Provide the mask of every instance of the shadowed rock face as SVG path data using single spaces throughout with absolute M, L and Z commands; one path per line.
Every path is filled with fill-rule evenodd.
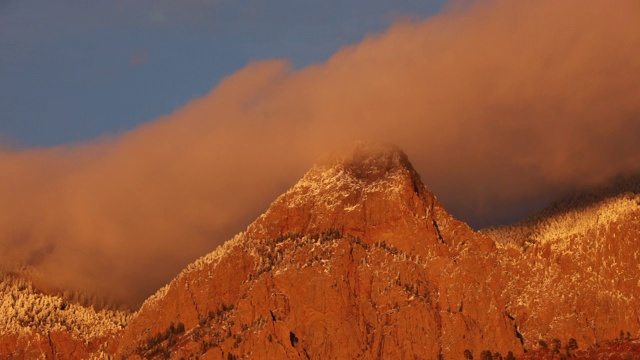
M 333 159 L 315 166 L 293 187 L 273 202 L 268 210 L 244 231 L 213 252 L 194 262 L 165 287 L 145 302 L 140 311 L 131 317 L 115 349 L 113 340 L 108 348 L 117 358 L 230 359 L 245 357 L 259 359 L 464 359 L 465 349 L 477 359 L 485 351 L 522 355 L 526 349 L 536 349 L 540 339 L 550 344 L 555 337 L 565 345 L 573 337 L 581 348 L 617 337 L 621 329 L 636 338 L 640 332 L 638 305 L 640 271 L 639 264 L 640 203 L 635 195 L 628 194 L 535 221 L 478 233 L 451 217 L 426 188 L 404 154 L 395 146 L 360 146 L 351 156 Z

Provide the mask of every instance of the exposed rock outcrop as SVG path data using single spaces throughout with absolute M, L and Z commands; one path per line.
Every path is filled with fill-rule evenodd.
M 523 347 L 514 329 L 514 322 L 506 313 L 501 287 L 508 275 L 501 273 L 492 240 L 474 233 L 468 226 L 449 216 L 423 184 L 403 153 L 395 147 L 379 146 L 358 148 L 352 157 L 333 160 L 315 167 L 297 184 L 273 203 L 267 212 L 221 249 L 195 263 L 143 306 L 127 328 L 118 355 L 143 357 L 157 351 L 147 340 L 178 322 L 184 323 L 186 330 L 169 350 L 175 358 L 198 354 L 203 358 L 226 358 L 250 354 L 255 358 L 387 358 L 461 359 L 466 348 L 477 353 L 489 344 L 496 351 L 522 353 Z M 159 343 L 159 347 L 167 347 L 168 341 Z
M 313 167 L 296 185 L 277 199 L 248 229 L 187 267 L 173 281 L 147 300 L 139 311 L 127 319 L 127 327 L 80 341 L 57 340 L 73 334 L 71 328 L 59 332 L 55 323 L 50 330 L 34 329 L 30 335 L 0 331 L 0 354 L 16 353 L 23 357 L 82 358 L 101 356 L 134 359 L 152 358 L 191 359 L 450 359 L 505 357 L 509 354 L 530 359 L 555 357 L 554 344 L 571 344 L 569 351 L 586 359 L 604 354 L 603 350 L 581 351 L 619 337 L 622 330 L 628 345 L 611 347 L 610 354 L 634 352 L 640 332 L 640 246 L 640 197 L 635 193 L 622 194 L 534 218 L 515 225 L 476 232 L 447 213 L 422 182 L 403 152 L 393 146 L 360 146 L 351 156 L 329 160 Z

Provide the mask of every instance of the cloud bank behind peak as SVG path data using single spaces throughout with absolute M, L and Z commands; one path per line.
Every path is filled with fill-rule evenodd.
M 130 304 L 139 303 L 195 258 L 211 250 L 252 221 L 280 193 L 293 184 L 321 154 L 362 141 L 392 142 L 403 148 L 429 187 L 453 214 L 477 226 L 511 221 L 545 204 L 564 191 L 599 183 L 616 175 L 640 171 L 640 7 L 635 0 L 610 2 L 591 0 L 576 3 L 551 1 L 521 2 L 494 0 L 454 6 L 422 22 L 399 22 L 387 31 L 336 52 L 326 63 L 295 70 L 285 60 L 257 61 L 228 77 L 205 97 L 193 100 L 178 111 L 117 137 L 100 139 L 93 142 L 49 149 L 0 150 L 0 263 L 28 262 L 54 278 L 59 285 L 93 289 Z

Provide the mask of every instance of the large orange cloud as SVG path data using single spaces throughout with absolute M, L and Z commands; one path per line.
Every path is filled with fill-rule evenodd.
M 121 302 L 138 303 L 179 271 L 186 263 L 209 251 L 248 224 L 279 193 L 293 184 L 318 156 L 359 140 L 393 142 L 406 150 L 427 185 L 453 213 L 476 225 L 505 221 L 541 205 L 565 190 L 598 183 L 618 174 L 640 171 L 640 6 L 636 1 L 518 2 L 495 0 L 453 6 L 439 15 L 419 23 L 398 23 L 386 32 L 341 50 L 325 63 L 294 71 L 283 61 L 256 62 L 226 79 L 207 96 L 197 99 L 176 112 L 116 138 L 105 138 L 93 143 L 47 149 L 3 150 L 0 158 L 0 262 L 28 262 L 53 275 L 58 283 L 110 293 Z

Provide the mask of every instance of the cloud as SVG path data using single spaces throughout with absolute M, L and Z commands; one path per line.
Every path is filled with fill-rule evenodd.
M 0 198 L 0 262 L 30 261 L 43 271 L 54 275 L 59 284 L 93 288 L 130 303 L 139 302 L 175 275 L 187 263 L 215 247 L 248 224 L 280 193 L 293 184 L 320 155 L 359 140 L 393 142 L 404 148 L 427 185 L 451 212 L 477 226 L 509 220 L 545 203 L 566 190 L 599 183 L 619 174 L 640 171 L 640 32 L 639 5 L 633 0 L 614 3 L 592 0 L 578 4 L 545 0 L 530 3 L 493 0 L 448 7 L 443 13 L 419 23 L 398 23 L 386 32 L 339 51 L 325 63 L 294 71 L 285 61 L 254 62 L 226 79 L 216 89 L 171 114 L 116 138 L 101 139 L 92 143 L 46 149 L 0 151 L 0 175 Z

